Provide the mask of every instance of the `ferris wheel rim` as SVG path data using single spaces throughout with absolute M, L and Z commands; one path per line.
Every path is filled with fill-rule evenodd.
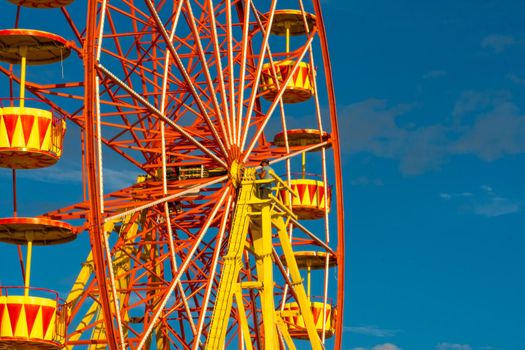
M 282 98 L 286 91 L 286 87 L 293 73 L 283 83 L 271 103 L 261 102 L 261 95 L 257 88 L 262 72 L 263 59 L 260 60 L 253 79 L 255 88 L 252 87 L 252 95 L 243 100 L 242 96 L 237 103 L 225 104 L 218 107 L 218 101 L 214 102 L 215 106 L 200 107 L 198 100 L 192 105 L 184 105 L 189 109 L 202 112 L 201 122 L 204 127 L 208 126 L 209 137 L 196 136 L 195 131 L 185 127 L 185 125 L 178 126 L 176 122 L 166 116 L 173 111 L 166 112 L 155 104 L 148 102 L 151 97 L 146 94 L 141 95 L 139 90 L 134 89 L 125 76 L 117 74 L 112 65 L 100 60 L 100 54 L 106 54 L 95 44 L 102 39 L 97 37 L 98 33 L 97 21 L 101 15 L 97 7 L 100 2 L 92 0 L 88 4 L 88 28 L 86 35 L 84 53 L 91 58 L 84 58 L 86 63 L 85 81 L 86 89 L 86 104 L 82 128 L 87 134 L 85 170 L 87 177 L 89 203 L 90 209 L 85 212 L 88 217 L 85 227 L 89 227 L 90 236 L 95 244 L 108 248 L 107 235 L 104 225 L 129 215 L 133 215 L 143 210 L 154 211 L 162 213 L 162 205 L 167 213 L 168 202 L 182 197 L 186 194 L 196 189 L 214 187 L 208 191 L 214 193 L 206 198 L 210 200 L 216 200 L 223 195 L 223 199 L 219 202 L 230 210 L 230 204 L 234 208 L 234 198 L 231 193 L 239 184 L 239 175 L 244 167 L 254 166 L 263 158 L 270 157 L 272 165 L 285 161 L 288 167 L 289 161 L 299 159 L 301 154 L 309 151 L 318 150 L 322 151 L 324 159 L 326 150 L 331 146 L 339 149 L 337 135 L 324 139 L 319 143 L 310 145 L 304 148 L 291 148 L 286 138 L 281 150 L 272 149 L 274 143 L 265 141 L 266 134 L 269 130 L 267 124 L 273 112 L 283 108 Z M 105 198 L 111 198 L 112 193 L 104 193 L 102 185 L 98 182 L 104 180 L 104 176 L 100 176 L 101 172 L 97 168 L 96 164 L 102 158 L 99 154 L 100 142 L 97 146 L 97 140 L 116 149 L 128 147 L 134 151 L 141 152 L 144 159 L 129 153 L 129 163 L 145 171 L 150 179 L 154 179 L 159 167 L 147 167 L 152 158 L 149 158 L 148 150 L 140 143 L 147 144 L 143 139 L 137 138 L 126 145 L 124 141 L 111 138 L 104 139 L 97 129 L 103 122 L 97 121 L 97 113 L 100 106 L 97 100 L 104 93 L 108 94 L 114 92 L 109 89 L 117 85 L 120 87 L 119 93 L 134 94 L 133 101 L 126 107 L 123 102 L 118 108 L 133 107 L 138 116 L 144 109 L 150 112 L 157 118 L 155 127 L 167 125 L 167 133 L 171 133 L 171 138 L 175 132 L 183 135 L 188 144 L 198 148 L 203 153 L 198 156 L 198 162 L 206 158 L 212 159 L 206 164 L 221 165 L 225 170 L 227 175 L 199 184 L 193 184 L 191 188 L 183 189 L 179 188 L 175 190 L 166 187 L 166 162 L 171 161 L 164 156 L 161 179 L 150 180 L 157 182 L 154 192 L 163 194 L 148 201 L 143 199 L 137 200 L 138 204 L 133 204 L 134 208 L 118 212 L 117 208 L 123 208 L 122 204 L 105 204 Z M 102 300 L 103 308 L 106 313 L 109 347 L 123 346 L 123 332 L 120 327 L 122 321 L 118 321 L 116 327 L 111 320 L 110 313 L 105 311 L 113 308 L 110 295 L 116 295 L 110 288 L 103 291 L 104 286 L 100 285 L 100 294 L 107 296 L 106 301 Z M 94 263 L 98 265 L 97 269 L 97 280 L 106 280 L 109 276 L 98 270 L 106 270 L 100 267 L 107 266 L 107 260 L 113 259 L 113 251 L 100 249 L 96 254 Z M 317 36 L 321 36 L 321 41 L 325 40 L 322 33 L 313 31 L 303 49 L 296 57 L 302 57 L 307 55 L 313 41 Z M 241 119 L 243 107 L 260 114 L 257 122 L 252 122 L 248 119 Z M 266 42 L 271 33 L 268 29 L 262 36 L 264 55 L 269 55 L 271 61 L 271 45 Z M 134 121 L 132 126 L 121 125 L 123 130 L 127 127 L 131 129 L 136 127 L 141 133 L 148 125 L 145 119 Z M 225 114 L 230 113 L 232 118 L 218 119 L 216 125 L 211 120 L 213 111 L 217 112 L 220 109 Z M 170 44 L 168 32 L 164 32 L 163 38 L 168 45 L 167 52 L 175 58 L 176 48 Z M 226 93 L 234 84 L 226 85 L 225 78 L 221 80 L 220 94 Z M 121 188 L 118 193 L 126 193 L 128 200 L 136 200 L 133 196 L 132 185 L 129 190 Z M 337 210 L 342 211 L 342 190 L 335 193 L 337 197 Z M 201 86 L 195 86 L 192 95 L 197 95 L 206 89 L 204 82 Z M 149 11 L 153 18 L 156 11 L 151 0 L 147 0 L 146 4 L 150 6 Z M 246 34 L 242 34 L 236 42 L 239 46 L 249 38 Z M 344 232 L 338 230 L 337 234 L 339 243 L 344 241 Z M 340 163 L 339 151 L 333 153 L 333 162 Z M 291 67 L 292 71 L 300 69 L 299 60 Z M 338 226 L 342 226 L 339 222 L 343 220 L 342 213 L 337 213 Z M 199 321 L 193 326 L 203 327 L 204 323 L 199 315 Z M 249 56 L 247 46 L 243 45 L 246 51 L 242 54 L 245 58 Z M 234 9 L 232 4 L 228 1 L 228 13 Z M 275 64 L 271 63 L 270 68 L 275 76 Z M 322 126 L 319 126 L 320 135 L 325 135 Z M 225 230 L 227 224 L 220 224 L 221 230 Z M 338 287 L 343 291 L 342 282 L 338 281 Z M 81 123 L 82 118 L 76 117 L 75 122 Z M 215 141 L 214 147 L 210 149 L 207 147 Z M 214 64 L 219 67 L 221 61 L 217 60 Z M 286 119 L 282 124 L 286 132 Z M 210 81 L 207 77 L 204 81 L 209 85 Z M 212 98 L 217 98 L 218 94 L 211 94 Z M 339 174 L 335 174 L 336 180 L 342 176 Z M 332 77 L 329 73 L 327 79 L 331 81 Z M 181 142 L 178 146 L 182 148 L 185 144 Z M 140 344 L 144 343 L 145 336 L 143 336 Z M 249 6 L 243 9 L 249 13 Z M 208 207 L 203 207 L 203 211 L 211 209 Z M 342 310 L 342 303 L 336 306 Z M 148 326 L 153 327 L 154 322 L 150 322 Z M 182 63 L 177 65 L 183 67 L 178 70 L 184 70 Z M 245 16 L 246 24 L 249 20 L 248 16 Z M 222 74 L 222 69 L 218 69 L 218 74 Z M 344 259 L 344 254 L 340 254 L 340 259 Z M 218 266 L 216 262 L 212 264 L 214 268 Z M 341 332 L 337 332 L 337 337 L 341 337 Z M 272 14 L 277 11 L 274 5 Z M 241 69 L 241 74 L 245 74 L 245 70 Z M 234 115 L 239 115 L 238 119 L 233 118 Z M 170 219 L 165 225 L 170 226 Z M 102 127 L 112 126 L 108 123 Z M 181 104 L 187 103 L 180 99 Z M 251 134 L 244 130 L 250 129 Z M 197 50 L 202 54 L 202 48 Z M 345 269 L 339 265 L 339 270 Z M 211 0 L 205 4 L 212 4 Z M 229 46 L 235 44 L 230 41 Z M 243 60 L 243 64 L 250 65 Z M 338 119 L 331 114 L 331 118 Z M 231 125 L 228 130 L 226 124 Z M 241 96 L 244 91 L 241 87 Z M 230 64 L 229 58 L 226 66 Z M 212 286 L 211 281 L 207 286 Z M 340 164 L 334 166 L 340 168 Z M 159 227 L 163 223 L 157 223 Z M 337 252 L 341 252 L 338 246 Z M 220 125 L 222 120 L 224 126 Z M 193 29 L 193 33 L 198 32 Z M 235 166 L 235 171 L 231 170 Z M 181 219 L 185 214 L 181 214 Z M 244 79 L 241 80 L 244 85 Z M 168 217 L 169 213 L 164 215 Z M 208 72 L 209 68 L 204 71 Z M 230 69 L 230 73 L 234 71 Z

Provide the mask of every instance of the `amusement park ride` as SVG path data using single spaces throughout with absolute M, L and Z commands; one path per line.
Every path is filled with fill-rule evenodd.
M 13 214 L 0 220 L 0 243 L 18 250 L 20 261 L 2 261 L 2 271 L 20 266 L 25 280 L 17 286 L 0 285 L 0 349 L 238 349 L 341 349 L 344 297 L 344 233 L 343 198 L 337 122 L 330 62 L 320 1 L 202 0 L 89 0 L 78 3 L 71 0 L 5 0 L 1 8 L 13 7 L 13 22 L 0 31 L 0 82 L 5 92 L 0 110 L 0 165 L 12 181 Z M 36 171 L 57 164 L 67 143 L 66 126 L 80 135 L 77 163 L 82 166 L 83 201 L 32 217 L 18 216 L 16 187 L 17 171 Z M 89 237 L 84 260 L 68 261 L 81 268 L 68 296 L 30 284 L 32 251 L 50 245 L 65 245 L 78 237 Z M 115 191 L 108 191 L 105 167 L 118 159 L 136 172 L 137 181 Z M 26 72 L 42 70 L 66 62 L 83 74 L 64 74 L 65 82 L 39 81 L 38 73 L 26 80 Z M 26 28 L 27 18 L 46 17 L 60 18 L 44 28 Z M 257 168 L 263 159 L 269 159 L 273 170 L 270 179 L 257 179 Z M 268 198 L 259 197 L 259 186 L 270 183 L 274 189 Z M 317 175 L 306 172 L 317 168 Z

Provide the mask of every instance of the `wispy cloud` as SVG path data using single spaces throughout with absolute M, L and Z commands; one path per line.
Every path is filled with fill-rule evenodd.
M 494 197 L 490 202 L 483 204 L 478 205 L 474 208 L 476 214 L 489 217 L 495 217 L 514 213 L 520 211 L 521 205 L 518 203 L 510 200 L 506 198 Z
M 115 190 L 123 188 L 128 187 L 136 183 L 137 176 L 139 175 L 139 171 L 130 171 L 118 170 L 106 168 L 104 171 L 105 185 L 108 190 Z
M 475 113 L 477 114 L 485 112 L 492 106 L 502 104 L 500 103 L 506 102 L 511 98 L 510 94 L 504 91 L 496 91 L 484 92 L 469 90 L 461 92 L 453 107 L 452 114 L 456 122 L 461 122 L 465 115 Z
M 471 346 L 467 344 L 448 343 L 444 342 L 446 343 L 441 343 L 436 346 L 436 350 L 472 350 L 472 348 Z
M 403 121 L 403 117 L 415 107 L 407 104 L 402 104 L 391 106 L 384 100 L 370 99 L 341 108 L 341 130 L 348 132 L 341 140 L 341 147 L 346 154 L 355 153 L 368 153 L 380 157 L 399 160 L 400 172 L 409 175 L 417 175 L 433 169 L 438 169 L 452 157 L 460 155 L 474 155 L 483 160 L 490 162 L 508 155 L 525 153 L 525 143 L 522 138 L 525 133 L 525 115 L 521 113 L 509 94 L 505 92 L 487 92 L 465 91 L 458 99 L 451 112 L 451 118 L 443 118 L 444 122 L 419 127 Z
M 382 329 L 376 326 L 372 325 L 370 326 L 345 326 L 343 331 L 347 332 L 378 337 L 391 337 L 400 332 L 397 330 Z
M 423 75 L 423 79 L 433 79 L 445 76 L 447 75 L 447 72 L 443 70 L 431 70 Z
M 419 174 L 428 169 L 438 168 L 443 162 L 446 157 L 446 151 L 443 147 L 446 142 L 446 129 L 441 125 L 435 125 L 414 129 L 409 126 L 400 126 L 397 121 L 399 117 L 411 110 L 413 106 L 407 105 L 399 105 L 391 107 L 383 100 L 371 99 L 348 106 L 342 110 L 342 130 L 348 130 L 348 137 L 342 138 L 342 149 L 353 153 L 366 152 L 385 158 L 400 159 L 400 170 L 406 174 Z
M 440 198 L 447 201 L 455 201 L 455 203 L 463 208 L 467 208 L 469 212 L 486 217 L 496 217 L 510 214 L 518 212 L 521 210 L 521 203 L 512 199 L 498 195 L 491 186 L 483 185 L 478 191 L 472 192 L 452 193 L 442 192 L 438 194 Z
M 368 185 L 377 186 L 383 186 L 384 184 L 382 179 L 376 178 L 369 178 L 365 176 L 361 176 L 351 181 L 351 184 L 355 186 L 370 186 Z
M 453 193 L 449 193 L 443 192 L 439 194 L 440 199 L 441 198 L 447 200 L 454 198 L 463 197 L 470 197 L 474 195 L 470 192 Z
M 505 35 L 494 34 L 484 37 L 481 42 L 481 48 L 489 50 L 494 53 L 498 53 L 502 52 L 506 48 L 510 46 L 515 45 L 521 42 L 521 40 L 516 40 L 513 36 Z
M 456 142 L 451 145 L 451 151 L 458 154 L 474 154 L 486 161 L 492 161 L 498 159 L 507 154 L 516 154 L 525 152 L 525 142 L 523 142 L 523 135 L 525 135 L 525 116 L 520 114 L 517 106 L 513 102 L 506 101 L 495 104 L 488 112 L 481 114 Z
M 394 344 L 390 343 L 387 343 L 383 344 L 377 345 L 371 348 L 367 348 L 361 347 L 353 348 L 350 350 L 402 350 L 401 348 Z
M 372 350 L 401 350 L 401 348 L 395 345 L 390 343 L 385 343 L 387 344 L 378 345 L 373 347 Z
M 17 171 L 17 177 L 45 183 L 59 183 L 82 184 L 82 170 L 76 165 L 61 163 L 51 167 L 40 169 L 34 169 L 30 171 Z M 127 187 L 135 183 L 139 171 L 123 170 L 118 170 L 109 168 L 105 168 L 103 172 L 104 176 L 104 186 L 107 191 L 113 191 L 118 189 Z M 12 176 L 6 173 L 2 174 Z
M 507 75 L 507 78 L 513 82 L 519 85 L 525 85 L 525 77 L 521 76 L 518 75 L 514 73 L 511 73 Z

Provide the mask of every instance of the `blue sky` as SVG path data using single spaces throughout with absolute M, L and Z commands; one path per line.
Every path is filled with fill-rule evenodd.
M 525 2 L 511 1 L 325 1 L 324 5 L 335 77 L 344 159 L 347 232 L 347 271 L 344 349 L 361 350 L 420 350 L 517 350 L 525 348 L 525 248 L 524 224 L 525 117 L 524 113 L 525 69 L 525 27 L 523 23 Z
M 525 236 L 523 231 L 525 187 L 523 178 L 525 166 L 525 28 L 523 21 L 525 2 L 503 0 L 417 1 L 343 1 L 327 0 L 322 2 L 330 45 L 339 113 L 344 166 L 347 251 L 344 350 L 525 350 Z M 67 153 L 79 146 L 66 147 L 60 167 L 33 175 L 28 173 L 19 178 L 20 205 L 25 215 L 32 215 L 80 200 L 78 185 L 79 167 L 67 162 L 77 155 Z M 33 284 L 67 292 L 77 271 L 78 262 L 57 280 L 48 277 L 63 269 L 65 254 L 62 246 L 36 250 L 34 261 L 45 262 L 50 274 L 33 274 Z M 136 173 L 112 170 L 110 188 L 119 188 L 133 180 Z M 9 173 L 2 171 L 0 193 L 10 193 Z M 70 251 L 85 251 L 86 239 L 80 239 L 69 246 Z M 2 195 L 0 206 L 3 215 L 9 212 L 10 198 Z M 16 261 L 16 250 L 2 250 L 3 260 Z M 75 143 L 75 128 L 70 128 L 68 142 Z M 56 195 L 57 188 L 68 194 L 67 199 Z M 53 254 L 57 259 L 45 259 Z

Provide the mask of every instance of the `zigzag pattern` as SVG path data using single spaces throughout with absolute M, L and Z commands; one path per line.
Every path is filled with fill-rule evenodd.
M 4 302 L 0 302 L 0 339 L 8 337 L 16 338 L 33 339 L 36 341 L 46 340 L 47 341 L 55 341 L 55 330 L 54 321 L 56 317 L 56 301 L 49 299 L 26 297 L 17 296 L 19 297 L 11 297 L 3 298 Z
M 63 139 L 65 131 L 65 126 L 64 122 L 52 123 L 52 114 L 48 111 L 32 108 L 5 107 L 7 108 L 0 108 L 0 167 L 16 168 L 21 169 L 39 168 L 49 166 L 55 163 L 61 155 Z
M 291 180 L 291 187 L 298 195 L 298 197 L 292 198 L 292 202 L 291 204 L 293 212 L 301 219 L 318 219 L 324 217 L 325 214 L 326 202 L 328 202 L 328 211 L 330 208 L 330 192 L 328 192 L 328 201 L 325 200 L 325 187 L 322 181 L 307 179 L 299 179 L 295 180 Z M 287 194 L 285 190 L 281 190 L 279 194 L 280 200 L 288 206 L 290 205 Z
M 295 73 L 291 78 L 287 85 L 282 97 L 284 103 L 297 103 L 306 101 L 313 96 L 315 92 L 313 86 L 311 78 L 312 73 L 309 64 L 302 62 L 301 61 Z M 261 79 L 261 91 L 264 92 L 263 97 L 269 101 L 273 101 L 277 95 L 279 91 L 273 77 L 271 64 L 264 64 Z M 287 78 L 296 62 L 288 60 L 286 61 L 275 62 L 275 67 L 277 78 L 281 87 L 283 83 Z

